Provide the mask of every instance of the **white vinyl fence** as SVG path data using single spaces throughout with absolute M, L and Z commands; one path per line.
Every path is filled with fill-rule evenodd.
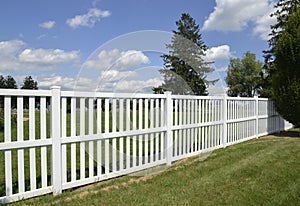
M 2 123 L 0 121 L 0 204 L 49 193 L 58 194 L 63 190 L 92 183 L 164 164 L 170 165 L 174 161 L 204 152 L 224 147 L 264 135 L 284 130 L 292 126 L 281 118 L 276 112 L 272 102 L 267 99 L 255 98 L 230 98 L 225 96 L 213 97 L 172 95 L 168 92 L 164 94 L 136 94 L 77 92 L 61 91 L 59 87 L 52 87 L 51 90 L 0 90 L 0 104 Z

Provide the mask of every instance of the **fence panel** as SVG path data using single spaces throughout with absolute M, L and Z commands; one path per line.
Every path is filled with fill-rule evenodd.
M 52 142 L 50 136 L 50 109 L 47 104 L 47 100 L 51 95 L 50 91 L 41 90 L 39 91 L 26 91 L 5 89 L 1 91 L 0 98 L 4 100 L 2 106 L 3 116 L 0 117 L 4 119 L 4 124 L 0 126 L 0 199 L 0 203 L 6 203 L 52 192 L 51 171 L 51 146 Z
M 165 164 L 170 165 L 174 161 L 194 155 L 234 144 L 291 127 L 292 125 L 283 120 L 275 110 L 274 104 L 267 99 L 254 98 L 209 97 L 174 95 L 168 92 L 164 94 L 124 94 L 60 91 L 60 87 L 54 87 L 50 90 L 1 90 L 0 98 L 3 123 L 0 127 L 0 203 L 6 203 L 47 193 L 60 194 L 63 190 L 138 171 L 158 165 Z

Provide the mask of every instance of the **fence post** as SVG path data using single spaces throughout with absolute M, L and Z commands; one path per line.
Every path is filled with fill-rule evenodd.
M 52 175 L 53 191 L 53 195 L 57 195 L 61 193 L 62 191 L 62 174 L 62 170 L 61 163 L 62 165 L 61 156 L 61 129 L 60 125 L 61 121 L 60 116 L 60 104 L 61 94 L 60 87 L 56 86 L 52 86 L 54 87 L 51 87 L 51 127 L 52 149 Z
M 165 92 L 166 98 L 166 114 L 165 112 L 166 127 L 167 131 L 166 132 L 166 163 L 169 167 L 170 166 L 172 162 L 173 146 L 173 137 L 172 133 L 173 115 L 173 106 L 172 101 L 171 92 Z
M 259 136 L 259 105 L 258 96 L 255 96 L 255 111 L 256 121 L 255 130 L 256 138 L 260 137 Z
M 223 106 L 222 110 L 223 110 L 222 116 L 223 126 L 223 140 L 222 138 L 223 142 L 222 143 L 224 148 L 226 147 L 227 143 L 227 98 L 225 97 L 227 97 L 226 93 L 223 97 Z

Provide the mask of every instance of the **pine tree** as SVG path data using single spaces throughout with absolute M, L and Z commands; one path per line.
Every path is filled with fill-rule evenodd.
M 274 94 L 273 98 L 275 102 L 276 107 L 279 113 L 287 120 L 294 124 L 295 126 L 300 127 L 300 62 L 300 6 L 289 18 L 285 26 L 285 30 L 281 34 L 274 49 L 274 54 L 275 58 L 274 63 L 276 70 L 273 74 L 272 81 L 272 90 Z
M 38 85 L 37 81 L 34 80 L 31 76 L 27 76 L 27 78 L 26 76 L 23 82 L 23 87 L 22 85 L 21 89 L 27 89 L 36 90 L 38 89 Z
M 300 0 L 280 0 L 275 6 L 276 10 L 272 15 L 271 13 L 271 17 L 275 16 L 277 20 L 275 24 L 271 26 L 271 33 L 269 34 L 271 38 L 270 38 L 268 42 L 269 44 L 269 50 L 263 51 L 265 60 L 264 68 L 262 72 L 261 73 L 261 77 L 262 81 L 261 83 L 262 89 L 260 93 L 260 96 L 265 97 L 271 97 L 273 96 L 272 89 L 272 77 L 275 72 L 276 72 L 276 68 L 274 64 L 274 58 L 275 60 L 274 54 L 275 48 L 281 35 L 285 30 L 286 24 L 287 23 L 289 18 L 300 6 Z
M 164 69 L 160 70 L 160 72 L 163 76 L 165 82 L 160 86 L 152 89 L 156 93 L 162 93 L 165 91 L 170 91 L 174 94 L 184 94 L 207 95 L 207 87 L 210 82 L 206 80 L 206 74 L 214 70 L 208 66 L 212 63 L 204 61 L 205 52 L 207 48 L 202 39 L 201 34 L 199 34 L 199 25 L 196 24 L 194 19 L 188 13 L 183 13 L 180 20 L 176 21 L 178 31 L 173 31 L 173 36 L 170 44 L 165 45 L 169 50 L 169 54 L 162 55 L 164 63 Z

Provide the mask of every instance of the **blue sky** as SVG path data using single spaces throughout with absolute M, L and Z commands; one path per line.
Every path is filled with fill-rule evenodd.
M 38 80 L 40 88 L 48 89 L 52 85 L 62 86 L 64 90 L 83 89 L 106 91 L 135 92 L 150 92 L 149 88 L 160 84 L 162 80 L 158 70 L 162 68 L 162 61 L 159 56 L 164 52 L 162 48 L 171 36 L 171 31 L 176 29 L 175 21 L 179 19 L 183 12 L 189 13 L 200 26 L 203 40 L 209 48 L 206 59 L 215 61 L 215 74 L 223 81 L 230 58 L 241 58 L 246 51 L 254 52 L 262 62 L 262 51 L 268 48 L 267 40 L 270 26 L 275 20 L 268 16 L 273 10 L 274 1 L 268 0 L 177 0 L 126 0 L 122 1 L 112 0 L 77 1 L 65 0 L 40 1 L 34 0 L 23 1 L 11 0 L 1 0 L 0 5 L 0 74 L 5 75 L 12 74 L 21 86 L 24 76 L 31 75 Z

